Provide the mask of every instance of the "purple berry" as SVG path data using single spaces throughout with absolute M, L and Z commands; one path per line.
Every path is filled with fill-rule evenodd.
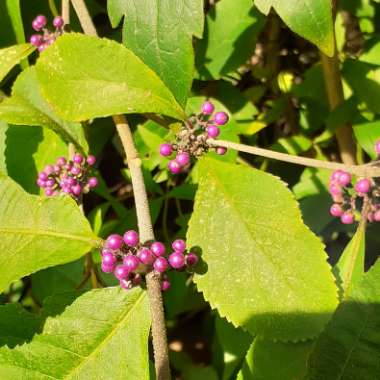
M 154 261 L 153 266 L 154 268 L 157 272 L 162 273 L 166 271 L 168 267 L 168 263 L 167 260 L 163 257 L 159 257 Z
M 88 184 L 90 188 L 95 188 L 98 184 L 98 179 L 95 177 L 90 177 L 88 181 Z
M 137 232 L 133 230 L 126 231 L 123 237 L 124 241 L 128 246 L 133 247 L 137 246 L 139 242 L 139 236 Z
M 37 185 L 42 188 L 45 188 L 46 186 L 46 181 L 43 180 L 39 178 L 37 180 Z
M 216 149 L 216 153 L 219 155 L 223 155 L 227 152 L 227 148 L 223 147 L 217 147 Z
M 342 190 L 340 186 L 335 184 L 330 184 L 329 189 L 331 195 L 340 195 L 342 194 Z
M 354 223 L 354 216 L 352 212 L 348 211 L 348 212 L 343 213 L 341 217 L 341 222 L 344 224 L 350 224 Z
M 161 289 L 162 291 L 166 291 L 169 290 L 170 286 L 170 282 L 167 280 L 163 280 L 161 285 Z
M 131 272 L 135 271 L 139 265 L 139 260 L 136 256 L 132 255 L 128 255 L 123 258 L 123 263 L 129 270 Z
M 377 210 L 373 215 L 373 219 L 377 222 L 380 222 L 380 210 Z
M 73 158 L 73 162 L 77 164 L 81 164 L 83 162 L 84 158 L 81 154 L 77 153 L 76 153 Z
M 214 138 L 218 137 L 220 133 L 220 129 L 216 126 L 214 125 L 210 125 L 206 128 L 207 132 L 207 133 L 210 138 Z
M 54 194 L 54 190 L 50 188 L 45 188 L 45 195 L 49 197 L 53 195 Z
M 172 161 L 169 161 L 168 166 L 169 171 L 173 174 L 178 174 L 180 173 L 182 169 L 180 164 L 174 160 L 170 160 Z
M 72 174 L 76 176 L 80 174 L 81 172 L 81 168 L 76 166 L 75 166 L 73 167 L 72 167 L 70 171 Z
M 32 25 L 33 29 L 37 31 L 39 31 L 46 26 L 47 22 L 47 20 L 45 16 L 43 15 L 39 15 L 33 20 Z
M 162 143 L 164 144 L 161 144 L 159 149 L 160 155 L 166 157 L 171 155 L 173 151 L 173 148 L 171 144 L 167 143 Z
M 52 165 L 47 165 L 44 169 L 45 173 L 48 175 L 52 174 L 54 171 L 54 166 Z
M 110 266 L 106 265 L 105 266 L 102 262 L 101 266 L 101 270 L 105 273 L 112 273 L 114 270 L 115 269 L 113 265 Z
M 82 190 L 81 186 L 78 184 L 73 186 L 72 185 L 71 191 L 72 189 L 72 193 L 76 196 L 79 196 L 81 194 Z
M 68 186 L 75 186 L 77 183 L 76 179 L 72 177 L 68 177 L 70 178 L 67 178 L 66 183 Z
M 53 179 L 48 179 L 46 182 L 46 187 L 50 187 L 50 188 L 54 186 L 55 184 L 55 180 Z
M 30 41 L 31 44 L 37 47 L 38 47 L 42 44 L 43 40 L 43 37 L 41 35 L 35 34 L 31 36 L 29 41 Z
M 119 280 L 122 280 L 128 277 L 129 273 L 129 270 L 127 266 L 123 265 L 119 265 L 115 267 L 114 273 L 115 277 Z
M 44 172 L 40 172 L 38 176 L 38 179 L 40 179 L 44 181 L 46 181 L 48 178 L 48 174 Z
M 345 173 L 341 170 L 337 170 L 333 172 L 330 179 L 332 181 L 336 180 L 335 181 L 339 180 L 340 177 L 342 173 Z
M 363 194 L 365 194 L 369 192 L 371 187 L 371 184 L 369 180 L 367 179 L 360 179 L 355 185 L 355 189 L 358 193 Z
M 156 257 L 159 257 L 164 255 L 165 253 L 165 245 L 162 243 L 157 241 L 151 244 L 150 249 Z
M 330 214 L 335 217 L 341 217 L 343 215 L 343 211 L 342 207 L 338 204 L 333 204 L 330 209 Z
M 351 183 L 352 177 L 350 173 L 346 172 L 342 172 L 339 177 L 337 181 L 339 185 L 344 186 L 346 186 Z
M 228 122 L 229 118 L 229 116 L 224 112 L 217 112 L 214 117 L 213 119 L 216 124 L 219 125 L 224 125 Z
M 67 162 L 65 158 L 66 157 L 59 157 L 57 160 L 57 165 L 62 166 L 64 166 Z
M 47 45 L 44 43 L 42 44 L 39 46 L 38 46 L 37 50 L 41 53 L 46 49 Z
M 53 26 L 56 28 L 61 29 L 63 27 L 64 23 L 64 21 L 62 17 L 60 16 L 56 16 L 53 20 Z
M 115 250 L 117 250 L 121 248 L 123 243 L 123 237 L 117 234 L 111 234 L 106 240 L 105 246 L 110 249 Z
M 380 140 L 376 142 L 375 145 L 375 152 L 380 155 Z
M 96 162 L 96 157 L 92 155 L 89 155 L 86 160 L 86 161 L 89 166 L 93 166 Z
M 102 254 L 102 265 L 107 266 L 112 266 L 117 262 L 117 258 L 110 252 L 109 251 Z
M 61 171 L 61 166 L 56 164 L 55 166 L 54 164 L 54 173 L 59 174 Z
M 190 161 L 190 156 L 187 152 L 183 152 L 176 155 L 175 161 L 181 166 L 186 166 Z
M 202 105 L 201 109 L 203 114 L 208 115 L 212 114 L 213 113 L 215 108 L 212 102 L 208 101 L 205 101 Z
M 198 256 L 195 254 L 191 252 L 189 252 L 189 253 L 186 257 L 186 264 L 191 267 L 195 266 L 198 262 Z
M 170 265 L 175 269 L 180 269 L 184 266 L 186 262 L 185 257 L 182 252 L 172 252 L 174 253 L 170 254 L 168 260 Z
M 186 247 L 186 245 L 185 241 L 181 239 L 177 239 L 172 243 L 172 247 L 174 250 L 175 251 L 182 253 L 183 253 Z
M 153 262 L 155 258 L 151 250 L 145 247 L 144 247 L 138 252 L 137 256 L 142 263 L 146 265 L 151 265 Z

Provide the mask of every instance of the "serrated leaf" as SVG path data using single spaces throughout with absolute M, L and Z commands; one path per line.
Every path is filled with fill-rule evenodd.
M 349 242 L 336 265 L 336 269 L 342 284 L 341 284 L 343 291 L 343 296 L 346 297 L 350 294 L 352 288 L 360 282 L 364 274 L 365 252 L 365 225 L 361 222 L 355 234 Z
M 171 91 L 181 105 L 184 106 L 191 86 L 193 74 L 194 56 L 192 44 L 192 36 L 202 37 L 204 16 L 203 5 L 203 0 L 176 0 L 173 4 L 173 0 L 109 0 L 107 5 L 111 23 L 115 28 L 124 15 L 123 38 L 124 45 L 132 51 L 147 65 L 154 70 Z
M 180 119 L 184 118 L 184 114 L 174 97 L 157 75 L 138 58 L 134 53 L 118 43 L 111 40 L 74 33 L 67 33 L 61 37 L 42 54 L 36 66 L 38 77 L 45 97 L 60 116 L 67 120 L 78 121 L 124 113 L 156 113 Z
M 208 302 L 236 326 L 240 326 L 252 333 L 261 335 L 271 339 L 288 340 L 294 341 L 315 336 L 323 329 L 337 305 L 337 291 L 322 242 L 302 223 L 301 214 L 292 194 L 278 178 L 251 168 L 229 164 L 209 159 L 204 159 L 199 162 L 200 166 L 200 180 L 193 213 L 189 224 L 188 237 L 189 246 L 200 246 L 205 264 L 205 273 L 195 275 L 194 280 Z
M 34 380 L 51 378 L 58 379 L 128 379 L 149 380 L 148 340 L 150 323 L 149 309 L 146 295 L 143 290 L 137 288 L 127 292 L 118 287 L 93 290 L 85 293 L 77 298 L 78 294 L 72 293 L 57 295 L 47 302 L 43 310 L 43 315 L 47 317 L 41 334 L 34 336 L 33 340 L 29 343 L 11 350 L 4 348 L 0 349 L 0 377 L 5 380 L 22 379 Z
M 306 379 L 311 380 L 344 380 L 348 379 L 363 380 L 378 380 L 380 376 L 380 289 L 380 263 L 376 263 L 364 277 L 362 281 L 353 288 L 349 297 L 340 304 L 332 320 L 318 340 L 309 362 L 309 369 Z
M 291 30 L 315 44 L 318 48 L 326 54 L 332 56 L 334 52 L 334 36 L 331 5 L 330 0 L 290 0 L 286 1 L 280 0 L 253 0 L 258 9 L 265 14 L 269 13 L 272 6 Z
M 0 292 L 4 290 L 10 283 L 22 277 L 44 268 L 72 261 L 82 256 L 93 247 L 99 244 L 99 240 L 93 233 L 87 221 L 73 200 L 67 196 L 48 198 L 31 195 L 26 192 L 8 177 L 0 174 L 0 267 L 7 268 L 0 277 Z
M 0 306 L 0 346 L 6 345 L 9 347 L 13 347 L 26 341 L 31 339 L 41 325 L 41 317 L 28 312 L 19 304 L 7 304 Z
M 75 123 L 66 121 L 57 116 L 52 110 L 46 100 L 42 97 L 40 89 L 40 84 L 37 78 L 35 67 L 30 67 L 22 72 L 18 77 L 15 82 L 12 89 L 12 96 L 3 100 L 0 104 L 0 119 L 10 124 L 18 125 L 39 126 L 49 128 L 62 137 L 64 141 L 73 143 L 78 149 L 86 152 L 88 148 L 83 129 L 80 123 Z
M 201 80 L 218 79 L 236 70 L 250 58 L 255 50 L 256 39 L 265 22 L 265 18 L 254 8 L 252 0 L 224 0 L 219 2 L 211 9 L 206 18 L 204 38 L 196 43 L 196 66 Z
M 236 380 L 293 380 L 300 379 L 304 375 L 307 368 L 307 359 L 313 347 L 313 341 L 290 343 L 274 342 L 258 337 L 256 337 L 247 354 Z
M 35 46 L 28 44 L 20 44 L 1 49 L 0 50 L 0 83 L 3 79 L 14 66 L 21 62 L 22 59 L 26 57 L 30 54 L 35 50 Z

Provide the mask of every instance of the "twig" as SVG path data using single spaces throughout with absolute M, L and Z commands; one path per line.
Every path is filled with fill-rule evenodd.
M 65 26 L 66 25 L 70 24 L 70 0 L 62 0 L 61 9 L 61 17 L 63 18 L 64 22 Z
M 126 119 L 124 115 L 115 115 L 113 119 L 125 152 L 131 175 L 132 184 L 134 192 L 137 219 L 140 238 L 143 242 L 154 240 L 154 236 L 147 194 L 141 168 L 141 162 L 134 144 L 132 134 Z M 150 306 L 152 325 L 151 329 L 152 333 L 156 374 L 157 380 L 170 380 L 171 376 L 170 371 L 166 329 L 161 286 L 160 276 L 152 270 L 146 277 L 148 295 Z M 86 34 L 96 36 L 97 32 L 83 0 L 71 0 L 83 30 Z
M 270 150 L 265 149 L 232 142 L 223 140 L 218 140 L 208 139 L 207 142 L 210 146 L 217 147 L 223 147 L 268 158 L 310 167 L 332 170 L 343 170 L 361 177 L 380 177 L 380 167 L 376 161 L 370 164 L 362 165 L 348 165 L 340 163 L 319 160 L 310 158 L 291 155 Z
M 50 10 L 54 17 L 57 16 L 58 16 L 58 11 L 54 0 L 48 0 L 48 3 Z

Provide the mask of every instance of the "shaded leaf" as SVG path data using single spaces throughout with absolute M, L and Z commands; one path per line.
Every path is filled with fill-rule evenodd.
M 21 62 L 22 59 L 26 57 L 30 54 L 35 50 L 35 46 L 28 44 L 19 44 L 21 45 L 16 45 L 6 48 L 0 49 L 0 83 L 2 80 L 14 66 Z

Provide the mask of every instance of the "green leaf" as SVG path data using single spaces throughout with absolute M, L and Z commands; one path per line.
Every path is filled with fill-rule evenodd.
M 354 287 L 349 297 L 340 304 L 332 320 L 318 340 L 309 362 L 308 380 L 335 380 L 342 379 L 372 380 L 379 379 L 380 369 L 380 288 L 380 264 L 376 263 L 359 284 Z
M 380 120 L 371 121 L 352 125 L 354 131 L 355 137 L 360 145 L 365 151 L 373 160 L 377 160 L 377 154 L 375 151 L 374 146 L 377 141 L 380 140 Z
M 34 45 L 28 44 L 19 44 L 21 45 L 16 45 L 6 48 L 0 49 L 0 83 L 11 69 L 16 65 L 24 58 L 31 54 L 35 49 Z
M 330 0 L 290 0 L 286 1 L 280 0 L 253 0 L 258 9 L 265 14 L 269 13 L 271 7 L 273 7 L 286 24 L 291 29 L 296 33 L 315 44 L 320 50 L 329 56 L 334 55 L 334 36 L 331 5 Z
M 157 73 L 182 106 L 186 105 L 186 100 L 190 90 L 193 77 L 194 56 L 192 44 L 192 35 L 202 38 L 204 13 L 203 8 L 203 0 L 178 0 L 174 5 L 172 0 L 108 0 L 108 11 L 112 25 L 116 27 L 124 15 L 123 38 L 124 45 L 132 51 L 148 66 Z
M 13 348 L 15 345 L 20 344 L 32 338 L 34 334 L 39 328 L 41 324 L 41 318 L 34 314 L 25 311 L 20 304 L 14 304 L 0 305 L 0 346 L 6 345 Z
M 201 80 L 218 79 L 234 71 L 244 64 L 252 54 L 255 48 L 257 36 L 264 24 L 265 18 L 253 7 L 252 0 L 224 0 L 217 3 L 208 14 L 206 18 L 206 23 L 204 36 L 202 40 L 197 42 L 196 49 L 196 66 Z
M 313 345 L 312 341 L 293 343 L 288 343 L 274 342 L 257 337 L 254 341 L 249 350 L 244 361 L 236 380 L 291 380 L 300 379 L 305 372 L 307 367 L 307 360 Z
M 73 143 L 78 149 L 86 152 L 88 148 L 83 129 L 80 123 L 68 122 L 60 118 L 53 112 L 48 103 L 41 95 L 40 86 L 36 74 L 35 67 L 30 67 L 22 72 L 18 77 L 13 86 L 12 91 L 12 96 L 6 99 L 0 103 L 0 119 L 10 124 L 20 125 L 39 126 L 49 128 L 61 136 L 65 141 Z
M 348 244 L 336 265 L 336 269 L 342 284 L 343 294 L 345 298 L 349 295 L 353 287 L 358 284 L 364 275 L 365 253 L 365 225 L 361 222 L 355 234 Z
M 200 166 L 200 179 L 193 212 L 189 225 L 188 236 L 189 246 L 200 246 L 204 263 L 204 274 L 195 275 L 194 280 L 208 302 L 236 326 L 240 326 L 252 333 L 261 335 L 271 339 L 288 340 L 294 341 L 315 336 L 321 331 L 329 319 L 337 304 L 337 291 L 322 243 L 302 222 L 300 212 L 292 194 L 278 178 L 251 168 L 229 164 L 210 159 L 204 159 L 199 162 Z
M 5 380 L 22 379 L 34 380 L 51 378 L 58 379 L 130 379 L 149 380 L 148 339 L 149 335 L 150 319 L 147 298 L 144 291 L 136 288 L 131 291 L 126 292 L 118 287 L 93 290 L 78 297 L 76 293 L 67 293 L 50 298 L 43 309 L 43 315 L 47 317 L 41 334 L 35 336 L 31 342 L 11 350 L 7 348 L 0 349 L 0 377 Z
M 157 75 L 129 50 L 122 45 L 110 40 L 73 33 L 67 33 L 61 37 L 48 49 L 41 56 L 36 66 L 38 75 L 44 95 L 57 113 L 64 119 L 78 121 L 124 113 L 156 113 L 180 119 L 185 117 L 183 111 L 170 92 Z
M 0 133 L 4 133 L 4 141 L 6 146 L 3 153 L 3 157 L 5 170 L 0 167 L 0 170 L 7 174 L 19 184 L 28 192 L 33 193 L 39 193 L 39 189 L 36 183 L 37 174 L 49 163 L 54 163 L 59 156 L 66 156 L 68 149 L 66 144 L 53 132 L 47 128 L 22 126 L 9 126 L 5 124 L 0 124 Z M 19 149 L 21 145 L 24 149 Z
M 0 292 L 4 290 L 11 282 L 44 268 L 72 261 L 82 256 L 93 247 L 99 244 L 98 238 L 93 234 L 87 221 L 73 200 L 67 196 L 48 198 L 40 197 L 28 194 L 8 177 L 0 174 L 0 267 L 8 269 L 0 276 Z

